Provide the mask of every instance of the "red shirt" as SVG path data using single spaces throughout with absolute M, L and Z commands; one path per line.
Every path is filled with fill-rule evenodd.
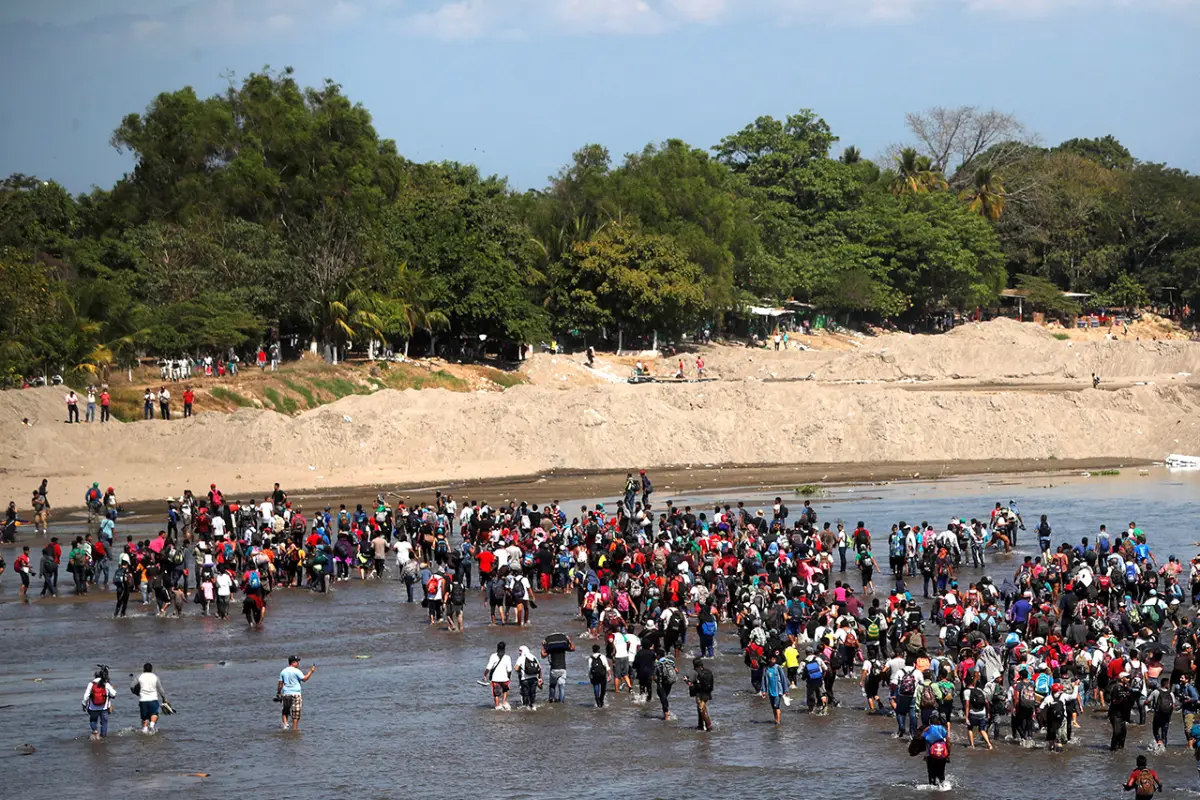
M 192 404 L 194 401 L 194 391 L 190 390 L 185 390 L 183 395 L 183 399 L 184 403 L 188 404 Z
M 109 392 L 105 391 L 100 394 L 100 403 L 102 407 L 107 407 L 110 403 L 110 397 Z
M 494 567 L 496 558 L 494 552 L 485 550 L 478 557 L 479 568 L 482 573 L 490 573 Z

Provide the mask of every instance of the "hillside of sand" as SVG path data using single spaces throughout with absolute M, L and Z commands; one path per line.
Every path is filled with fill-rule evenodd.
M 999 318 L 988 323 L 964 325 L 942 335 L 889 334 L 869 341 L 864 347 L 826 361 L 814 370 L 814 379 L 828 381 L 926 381 L 959 380 L 994 381 L 1037 379 L 1044 380 L 1088 381 L 1093 373 L 1105 380 L 1129 380 L 1187 378 L 1196 373 L 1200 378 L 1200 344 L 1176 340 L 1123 339 L 1090 341 L 1059 340 L 1053 333 L 1042 327 Z

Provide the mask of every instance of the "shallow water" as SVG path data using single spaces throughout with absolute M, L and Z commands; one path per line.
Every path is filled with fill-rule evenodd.
M 531 629 L 488 629 L 482 604 L 468 606 L 468 630 L 463 636 L 428 627 L 419 604 L 407 605 L 399 582 L 343 584 L 327 598 L 300 591 L 276 592 L 263 631 L 209 618 L 155 619 L 136 605 L 129 619 L 112 621 L 108 601 L 17 604 L 13 575 L 5 574 L 0 592 L 0 768 L 8 796 L 34 798 L 92 795 L 139 797 L 180 788 L 199 798 L 241 796 L 249 786 L 296 798 L 387 797 L 430 792 L 469 797 L 559 798 L 597 795 L 696 798 L 736 792 L 761 796 L 836 794 L 891 798 L 928 796 L 923 763 L 892 738 L 892 720 L 862 715 L 859 690 L 842 680 L 835 689 L 847 705 L 826 717 L 808 717 L 799 701 L 785 710 L 782 728 L 771 725 L 768 705 L 752 695 L 740 655 L 725 651 L 715 660 L 714 732 L 700 735 L 683 683 L 676 685 L 672 722 L 658 720 L 656 701 L 642 706 L 609 694 L 609 708 L 594 710 L 583 670 L 584 640 L 569 666 L 568 703 L 531 712 L 492 712 L 487 689 L 475 684 L 497 639 L 536 647 L 551 630 L 579 631 L 570 599 L 541 599 Z M 952 516 L 982 516 L 998 500 L 1016 499 L 1030 528 L 1039 513 L 1048 513 L 1058 539 L 1092 535 L 1101 521 L 1115 531 L 1136 519 L 1159 558 L 1192 556 L 1200 475 L 1153 470 L 1142 478 L 1135 470 L 1107 478 L 976 479 L 839 488 L 815 502 L 823 520 L 863 521 L 880 536 L 898 519 L 942 525 Z M 992 753 L 956 748 L 949 770 L 954 797 L 1116 796 L 1137 755 L 1150 743 L 1149 727 L 1131 727 L 1125 754 L 1107 753 L 1108 727 L 1088 709 L 1077 743 L 1058 755 L 1002 743 Z M 293 651 L 319 668 L 307 687 L 302 735 L 280 733 L 273 695 L 277 674 Z M 179 714 L 162 719 L 157 737 L 137 735 L 136 702 L 126 687 L 144 660 L 153 661 Z M 107 742 L 91 744 L 78 702 L 95 663 L 109 662 L 119 697 Z M 1200 787 L 1177 717 L 1167 754 L 1150 758 L 1172 795 Z M 1020 560 L 1018 555 L 991 560 L 990 575 L 1009 574 Z M 722 496 L 767 504 L 771 497 L 723 490 Z M 677 501 L 709 505 L 713 495 L 694 495 Z M 1032 553 L 1033 535 L 1024 533 L 1019 551 Z M 27 757 L 12 749 L 25 742 L 38 749 Z M 737 642 L 719 633 L 718 651 Z

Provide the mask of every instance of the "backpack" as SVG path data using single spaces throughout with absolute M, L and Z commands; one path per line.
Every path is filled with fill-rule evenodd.
M 1057 724 L 1061 724 L 1066 715 L 1065 704 L 1061 701 L 1054 701 L 1047 708 L 1047 721 Z
M 502 602 L 504 598 L 504 591 L 503 584 L 498 580 L 492 580 L 489 590 L 489 595 L 492 602 L 498 604 Z
M 108 700 L 107 689 L 105 685 L 102 681 L 93 681 L 91 685 L 90 696 L 91 704 L 94 706 L 103 707 L 107 705 Z
M 909 668 L 902 676 L 898 684 L 898 691 L 900 695 L 909 698 L 913 697 L 916 691 L 916 681 L 915 672 Z
M 987 709 L 986 699 L 983 691 L 977 687 L 973 687 L 970 692 L 969 696 L 970 704 L 970 710 L 983 712 Z
M 660 685 L 668 688 L 673 685 L 676 680 L 676 673 L 674 668 L 670 666 L 664 661 L 659 661 L 655 669 L 655 674 Z
M 717 631 L 717 625 L 715 621 L 710 620 L 700 624 L 700 633 L 705 636 L 714 636 Z
M 820 663 L 815 658 L 805 662 L 805 673 L 808 680 L 813 681 L 821 681 L 825 677 Z
M 429 579 L 424 588 L 426 593 L 429 597 L 433 597 L 437 593 L 439 586 L 439 580 L 435 575 Z
M 261 588 L 261 578 L 260 573 L 256 570 L 249 571 L 248 582 L 248 587 L 251 589 L 257 589 Z
M 1144 688 L 1144 680 L 1140 674 L 1135 674 L 1130 681 L 1130 689 L 1135 693 L 1141 693 Z
M 465 605 L 465 587 L 460 583 L 455 582 L 451 585 L 450 594 L 450 601 L 452 605 Z
M 927 683 L 922 687 L 920 701 L 920 707 L 923 709 L 929 709 L 936 708 L 937 704 L 937 695 L 932 684 Z
M 1155 706 L 1155 711 L 1167 713 L 1173 712 L 1175 707 L 1175 697 L 1169 690 L 1160 688 Z
M 508 592 L 510 600 L 519 602 L 525 599 L 525 589 L 523 581 L 519 579 L 515 579 L 512 587 Z
M 1139 796 L 1151 797 L 1156 791 L 1156 784 L 1152 772 L 1148 769 L 1141 769 L 1135 777 L 1133 783 L 1135 794 Z
M 929 750 L 929 757 L 936 760 L 944 760 L 948 758 L 949 754 L 948 748 L 945 741 L 939 741 L 931 744 Z
M 600 654 L 594 654 L 590 657 L 589 676 L 592 683 L 604 683 L 607 679 L 608 672 Z
M 631 598 L 636 599 L 641 597 L 643 593 L 643 583 L 639 580 L 632 580 L 629 586 L 628 593 Z
M 855 650 L 858 647 L 859 643 L 855 634 L 851 631 L 849 631 L 844 641 L 844 646 Z
M 445 539 L 439 539 L 435 544 L 435 553 L 439 555 L 446 555 L 449 551 L 449 546 Z
M 873 642 L 879 640 L 881 632 L 880 628 L 877 622 L 873 619 L 867 624 L 865 633 L 867 640 Z
M 1035 707 L 1037 700 L 1034 685 L 1026 681 L 1021 686 L 1019 692 L 1019 704 L 1021 708 L 1031 709 Z

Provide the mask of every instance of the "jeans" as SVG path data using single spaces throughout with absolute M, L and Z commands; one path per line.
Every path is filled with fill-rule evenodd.
M 657 695 L 661 705 L 664 715 L 668 714 L 669 710 L 669 697 L 672 686 L 670 685 L 665 685 L 660 681 L 657 685 Z
M 53 597 L 56 593 L 53 578 L 53 574 L 48 572 L 43 574 L 44 584 L 41 592 L 41 596 L 49 595 Z
M 907 735 L 915 736 L 918 730 L 917 719 L 917 709 L 911 698 L 898 699 L 898 697 L 895 711 L 898 730 L 898 735 L 902 736 Z
M 1170 723 L 1173 711 L 1161 712 L 1155 711 L 1152 720 L 1153 735 L 1156 742 L 1167 743 Z
M 565 701 L 566 669 L 550 669 L 549 701 L 553 703 L 557 702 L 561 703 Z
M 95 421 L 96 403 L 88 403 L 85 416 L 86 422 L 90 423 Z
M 88 709 L 90 730 L 94 733 L 98 732 L 101 737 L 106 737 L 108 732 L 108 725 L 109 711 L 105 709 L 95 710 Z
M 93 564 L 93 577 L 96 584 L 102 588 L 107 587 L 109 580 L 109 560 L 106 558 L 100 558 Z
M 702 657 L 714 657 L 714 650 L 715 636 L 711 635 L 700 634 L 700 649 Z
M 77 568 L 72 574 L 74 579 L 75 589 L 75 593 L 78 595 L 87 593 L 87 580 L 86 571 Z
M 598 683 L 593 682 L 592 685 L 596 707 L 603 707 L 607 689 L 607 681 Z
M 148 403 L 144 405 L 144 420 L 149 420 L 154 418 L 153 404 Z
M 983 544 L 977 544 L 973 542 L 970 546 L 970 552 L 973 568 L 981 568 L 986 566 Z
M 847 547 L 843 546 L 838 547 L 840 562 L 840 572 L 845 573 L 847 569 Z

